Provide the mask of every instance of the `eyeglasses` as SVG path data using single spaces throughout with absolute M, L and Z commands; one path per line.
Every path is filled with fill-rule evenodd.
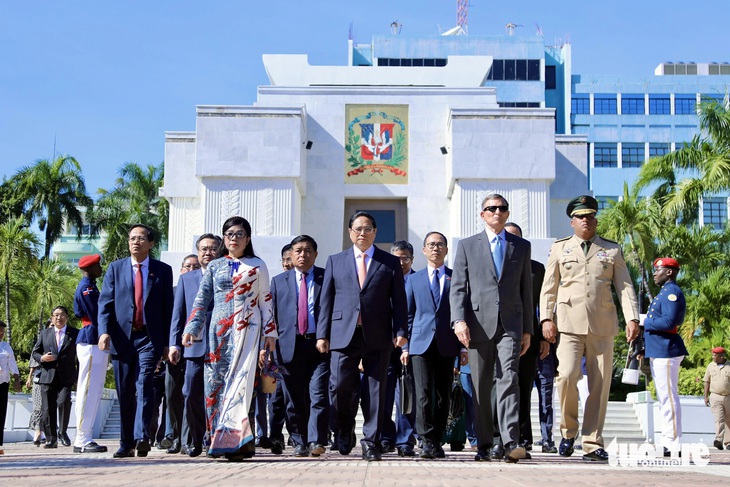
M 507 205 L 499 205 L 497 206 L 487 206 L 483 208 L 483 211 L 487 211 L 493 213 L 494 213 L 498 210 L 502 212 L 503 213 L 507 212 L 509 208 Z
M 240 231 L 238 232 L 229 232 L 224 234 L 224 237 L 230 240 L 237 239 L 241 239 L 247 236 L 245 232 Z
M 208 252 L 212 252 L 214 253 L 218 251 L 218 247 L 216 246 L 208 246 L 204 247 L 198 248 L 200 249 L 198 250 L 204 253 Z
M 573 218 L 581 220 L 584 220 L 591 221 L 595 219 L 595 214 L 587 214 L 583 215 L 574 215 Z
M 435 249 L 442 249 L 446 248 L 446 244 L 442 242 L 430 242 L 426 244 L 427 248 L 432 250 Z
M 147 237 L 139 236 L 128 237 L 129 242 L 140 242 L 140 243 L 148 241 Z
M 200 264 L 185 264 L 187 265 L 183 265 L 182 267 L 189 270 L 196 270 L 201 268 Z
M 371 227 L 359 227 L 357 228 L 351 228 L 350 231 L 357 234 L 363 234 L 368 235 L 374 232 L 375 229 Z
M 399 259 L 401 263 L 407 263 L 412 261 L 413 259 L 410 257 L 400 257 Z

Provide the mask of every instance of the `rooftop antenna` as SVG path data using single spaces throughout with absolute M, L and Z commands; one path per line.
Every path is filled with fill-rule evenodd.
M 536 35 L 542 37 L 544 36 L 543 32 L 539 24 L 535 23 L 536 29 Z
M 390 29 L 392 34 L 395 35 L 399 35 L 401 32 L 402 28 L 402 24 L 401 24 L 396 20 L 390 24 Z
M 468 12 L 469 0 L 457 0 L 457 26 L 459 26 L 465 35 L 468 35 Z
M 512 22 L 508 22 L 505 27 L 508 36 L 513 36 L 515 28 L 519 27 L 523 27 L 525 25 L 520 24 L 516 24 Z

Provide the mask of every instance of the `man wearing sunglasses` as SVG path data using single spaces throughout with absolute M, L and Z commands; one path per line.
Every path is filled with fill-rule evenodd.
M 531 246 L 528 241 L 504 231 L 505 225 L 510 215 L 507 200 L 499 194 L 489 194 L 483 201 L 480 215 L 486 225 L 485 231 L 461 241 L 458 246 L 452 276 L 450 296 L 451 318 L 456 336 L 467 350 L 474 388 L 475 427 L 478 445 L 475 461 L 490 461 L 494 438 L 491 395 L 496 394 L 500 433 L 504 446 L 504 459 L 510 463 L 526 457 L 524 447 L 519 444 L 519 391 L 517 374 L 519 359 L 529 348 L 533 331 L 532 306 Z M 495 375 L 495 363 L 499 364 Z
M 574 235 L 556 241 L 551 247 L 542 288 L 539 310 L 544 338 L 551 343 L 557 343 L 558 375 L 556 382 L 561 404 L 561 432 L 563 438 L 559 447 L 559 454 L 566 457 L 572 455 L 578 430 L 578 399 L 577 384 L 581 377 L 581 360 L 585 355 L 589 392 L 584 409 L 582 431 L 583 461 L 608 463 L 608 454 L 604 449 L 603 430 L 612 375 L 614 337 L 618 334 L 618 321 L 611 290 L 612 284 L 620 300 L 626 323 L 626 333 L 629 343 L 638 335 L 639 315 L 635 291 L 619 244 L 596 235 L 598 202 L 592 196 L 582 195 L 570 200 L 566 211 L 571 220 Z

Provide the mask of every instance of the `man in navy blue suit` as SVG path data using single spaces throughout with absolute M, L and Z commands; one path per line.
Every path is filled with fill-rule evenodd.
M 360 211 L 352 215 L 348 223 L 349 235 L 355 247 L 328 257 L 320 298 L 320 313 L 317 325 L 317 349 L 323 354 L 331 351 L 330 371 L 334 400 L 331 406 L 338 432 L 337 445 L 341 454 L 348 455 L 353 447 L 351 433 L 354 427 L 356 411 L 352 399 L 360 385 L 359 365 L 361 360 L 368 392 L 362 396 L 368 401 L 363 404 L 364 420 L 362 446 L 362 458 L 371 461 L 379 461 L 381 457 L 377 445 L 382 429 L 385 391 L 388 361 L 394 346 L 401 347 L 407 343 L 407 308 L 402 271 L 398 258 L 374 246 L 377 229 L 374 217 L 368 213 Z
M 425 236 L 423 252 L 429 262 L 426 268 L 413 274 L 406 283 L 406 293 L 408 305 L 408 344 L 403 349 L 401 360 L 404 364 L 412 360 L 415 387 L 416 405 L 416 430 L 423 443 L 420 457 L 425 459 L 444 458 L 445 454 L 441 442 L 448 418 L 450 390 L 453 379 L 454 358 L 460 354 L 461 346 L 451 328 L 449 296 L 452 271 L 444 265 L 448 249 L 446 236 L 438 232 L 430 232 Z M 462 361 L 466 363 L 468 353 L 464 352 Z
M 110 264 L 105 275 L 99 302 L 99 349 L 111 351 L 121 415 L 121 432 L 120 447 L 114 454 L 114 458 L 135 457 L 135 447 L 137 456 L 146 457 L 150 449 L 148 426 L 154 413 L 152 380 L 156 365 L 161 356 L 166 355 L 173 304 L 172 270 L 169 265 L 150 258 L 149 254 L 155 243 L 153 231 L 145 225 L 136 224 L 131 227 L 128 238 L 130 257 L 118 260 Z
M 328 355 L 320 353 L 316 347 L 316 321 L 320 312 L 319 299 L 325 270 L 314 265 L 317 255 L 317 242 L 309 235 L 299 235 L 291 241 L 291 257 L 294 268 L 274 277 L 271 284 L 271 292 L 274 304 L 274 314 L 279 333 L 276 348 L 279 363 L 283 370 L 283 393 L 286 403 L 286 414 L 289 421 L 291 438 L 295 444 L 294 455 L 300 457 L 323 455 L 327 441 L 329 405 L 328 391 L 329 371 Z
M 207 232 L 197 240 L 196 245 L 200 269 L 194 269 L 181 275 L 176 288 L 170 332 L 168 359 L 174 366 L 181 362 L 181 350 L 184 367 L 184 383 L 182 389 L 184 400 L 184 418 L 188 428 L 182 427 L 182 451 L 195 458 L 201 454 L 206 425 L 205 421 L 203 365 L 207 347 L 207 337 L 211 314 L 207 315 L 206 327 L 200 335 L 194 339 L 191 347 L 182 347 L 182 334 L 188 317 L 191 313 L 201 280 L 209 262 L 217 257 L 221 239 Z

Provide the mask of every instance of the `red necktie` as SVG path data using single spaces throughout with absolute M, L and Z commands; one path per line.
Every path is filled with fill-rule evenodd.
M 303 335 L 307 333 L 308 327 L 308 294 L 306 280 L 308 273 L 301 273 L 301 280 L 299 289 L 298 304 L 298 327 L 299 333 Z
M 142 264 L 136 264 L 137 270 L 135 277 L 134 291 L 135 307 L 133 321 L 133 330 L 138 331 L 144 327 L 144 316 L 143 312 L 144 306 L 144 301 L 143 297 L 144 295 L 142 269 Z
M 366 277 L 367 273 L 367 269 L 366 262 L 367 254 L 363 253 L 360 254 L 361 264 L 358 269 L 358 277 L 361 290 L 364 284 Z

